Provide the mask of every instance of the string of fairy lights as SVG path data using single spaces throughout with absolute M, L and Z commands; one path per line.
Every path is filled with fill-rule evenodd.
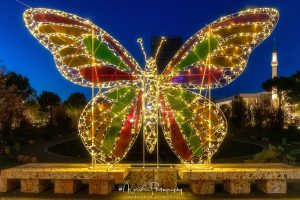
M 94 163 L 116 163 L 122 160 L 129 151 L 141 130 L 143 135 L 143 162 L 145 163 L 145 149 L 151 153 L 157 147 L 157 154 L 159 153 L 158 142 L 158 125 L 162 124 L 164 136 L 170 147 L 183 163 L 209 163 L 212 156 L 218 149 L 227 131 L 227 122 L 222 112 L 211 100 L 211 89 L 225 86 L 237 78 L 245 68 L 251 51 L 260 43 L 271 34 L 278 20 L 278 12 L 274 9 L 268 8 L 250 9 L 223 17 L 206 26 L 190 38 L 180 49 L 166 67 L 162 74 L 158 74 L 156 65 L 157 55 L 167 39 L 162 38 L 154 57 L 147 58 L 141 38 L 137 40 L 141 47 L 147 65 L 143 71 L 135 60 L 121 45 L 117 40 L 91 22 L 75 15 L 55 10 L 38 8 L 25 10 L 24 17 L 26 25 L 32 34 L 47 48 L 52 52 L 58 69 L 66 79 L 80 85 L 92 88 L 93 98 L 87 105 L 80 116 L 78 128 L 80 136 L 87 150 L 91 153 Z
M 217 69 L 221 67 L 223 68 L 222 78 L 221 78 L 210 86 L 213 88 L 220 88 L 234 81 L 242 72 L 245 68 L 250 54 L 253 49 L 260 44 L 263 40 L 269 36 L 276 25 L 279 17 L 278 11 L 276 9 L 266 8 L 260 8 L 256 9 L 250 9 L 226 16 L 223 17 L 206 26 L 191 37 L 185 43 L 176 54 L 168 65 L 163 73 L 166 80 L 179 74 L 176 70 L 170 71 L 173 67 L 173 61 L 176 60 L 181 55 L 179 62 L 185 59 L 189 52 L 188 51 L 183 55 L 180 54 L 186 49 L 196 47 L 198 43 L 193 43 L 191 47 L 189 46 L 193 40 L 202 41 L 210 34 L 218 39 L 218 49 L 212 51 L 211 60 L 211 69 Z M 218 25 L 238 17 L 240 17 L 257 14 L 269 16 L 267 21 L 246 21 L 236 24 L 232 24 Z M 202 86 L 205 90 L 207 85 L 201 84 L 185 83 L 183 87 L 190 89 L 198 89 Z M 222 58 L 232 63 L 233 67 L 227 67 L 222 64 L 217 63 L 216 60 Z M 193 66 L 199 69 L 208 62 L 204 59 L 199 59 Z M 245 43 L 239 44 L 235 44 L 235 39 Z M 251 37 L 251 41 L 247 41 L 244 37 Z M 237 32 L 238 27 L 241 31 Z M 246 32 L 242 32 L 244 28 Z M 224 73 L 229 72 L 231 73 Z

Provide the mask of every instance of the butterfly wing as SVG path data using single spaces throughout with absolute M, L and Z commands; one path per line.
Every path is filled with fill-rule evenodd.
M 137 81 L 137 75 L 140 74 L 141 70 L 138 64 L 128 52 L 111 36 L 103 30 L 89 21 L 72 14 L 50 9 L 33 8 L 29 9 L 24 12 L 24 18 L 26 25 L 32 34 L 47 48 L 51 51 L 54 57 L 57 68 L 65 78 L 77 84 L 91 87 L 92 85 L 104 88 L 110 88 L 116 85 L 127 84 Z
M 103 93 L 98 93 L 97 95 L 85 108 L 79 119 L 79 134 L 84 144 L 89 152 L 96 157 L 97 160 L 102 163 L 115 163 L 120 161 L 125 156 L 137 137 L 141 126 L 141 120 L 142 92 L 138 87 L 130 85 L 112 89 Z
M 125 49 L 113 38 L 107 33 L 89 21 L 72 14 L 50 9 L 27 9 L 24 14 L 24 19 L 28 28 L 35 37 L 46 47 L 51 51 L 54 57 L 57 67 L 64 77 L 77 84 L 90 87 L 111 88 L 105 92 L 96 94 L 98 95 L 88 103 L 80 117 L 79 124 L 79 134 L 87 150 L 101 163 L 115 163 L 119 161 L 124 157 L 136 138 L 139 132 L 141 124 L 140 114 L 141 110 L 141 93 L 138 83 L 140 83 L 138 76 L 141 72 L 139 65 Z
M 173 151 L 183 162 L 190 163 L 207 163 L 209 158 L 216 152 L 226 134 L 227 128 L 226 120 L 221 110 L 215 106 L 213 102 L 198 94 L 185 89 L 201 89 L 222 87 L 230 83 L 241 74 L 245 67 L 251 51 L 268 36 L 270 35 L 278 20 L 278 13 L 275 9 L 263 8 L 261 9 L 252 9 L 240 12 L 232 15 L 226 16 L 208 25 L 199 31 L 188 40 L 181 48 L 167 66 L 162 75 L 163 86 L 160 95 L 160 103 L 162 120 L 166 138 Z
M 184 163 L 207 163 L 208 158 L 217 150 L 222 141 L 225 136 L 227 129 L 226 119 L 220 109 L 215 106 L 215 104 L 199 94 L 186 90 L 178 85 L 174 87 L 165 87 L 160 94 L 160 102 L 162 121 L 165 138 L 173 151 Z
M 269 36 L 277 23 L 279 16 L 277 10 L 269 8 L 260 8 L 256 9 L 251 9 L 243 11 L 223 17 L 206 26 L 190 38 L 181 48 L 167 66 L 162 74 L 166 83 L 173 84 L 180 84 L 187 88 L 208 88 L 206 87 L 215 88 L 222 87 L 228 84 L 237 78 L 242 73 L 246 66 L 249 56 L 253 49 Z

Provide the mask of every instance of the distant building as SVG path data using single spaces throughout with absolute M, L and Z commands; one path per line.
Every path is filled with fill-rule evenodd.
M 275 43 L 274 42 L 274 46 L 272 54 L 272 59 L 271 63 L 272 71 L 272 78 L 277 77 L 278 68 L 278 64 L 277 51 Z
M 272 54 L 272 59 L 271 63 L 272 71 L 272 78 L 278 77 L 277 76 L 278 68 L 278 64 L 277 51 L 275 43 L 275 38 L 274 40 L 274 46 Z M 277 93 L 275 88 L 273 88 L 272 91 L 272 96 L 273 106 L 277 106 L 278 104 L 278 98 Z
M 271 107 L 272 103 L 272 93 L 270 92 L 262 92 L 258 93 L 242 93 L 224 98 L 220 99 L 215 101 L 218 107 L 219 106 L 226 104 L 227 105 L 231 105 L 231 102 L 236 98 L 234 97 L 238 96 L 242 97 L 245 102 L 247 106 L 256 105 L 260 105 L 264 107 Z
M 160 50 L 157 56 L 157 61 L 158 73 L 160 74 L 182 45 L 182 38 L 180 37 L 166 37 L 166 42 L 162 45 Z M 161 37 L 152 37 L 151 40 L 151 55 L 154 56 L 160 43 L 161 39 Z

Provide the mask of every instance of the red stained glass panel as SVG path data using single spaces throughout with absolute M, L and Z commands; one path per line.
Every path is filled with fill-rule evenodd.
M 126 120 L 118 137 L 115 148 L 114 147 L 113 155 L 117 157 L 122 157 L 129 146 L 132 138 L 131 134 L 134 123 L 136 127 L 137 125 L 136 121 L 137 122 L 138 122 L 140 117 L 141 103 L 141 97 L 142 93 L 140 91 L 139 93 L 137 99 L 135 103 L 131 108 L 131 110 Z
M 221 21 L 223 22 L 218 23 L 211 27 L 212 28 L 217 28 L 223 26 L 233 25 L 243 23 L 260 22 L 265 22 L 269 20 L 270 20 L 270 16 L 267 14 L 259 13 L 261 14 L 248 14 L 235 17 L 232 18 L 227 20 Z
M 135 79 L 132 75 L 125 72 L 119 70 L 115 68 L 107 66 L 95 66 L 91 67 L 87 67 L 83 68 L 80 70 L 80 74 L 84 77 L 85 80 L 96 83 L 108 82 L 112 81 L 127 80 L 133 80 Z
M 186 161 L 190 161 L 192 159 L 192 155 L 184 139 L 179 126 L 175 120 L 175 119 L 170 108 L 165 105 L 164 97 L 162 95 L 161 98 L 161 103 L 162 115 L 165 126 L 167 126 L 167 122 L 169 119 L 171 135 L 171 139 L 172 145 L 176 152 L 182 159 Z
M 91 28 L 93 27 L 89 25 L 84 23 L 77 20 L 72 19 L 62 16 L 48 13 L 37 13 L 39 14 L 34 14 L 33 19 L 37 22 L 47 22 L 58 23 L 74 25 L 78 25 L 89 28 Z

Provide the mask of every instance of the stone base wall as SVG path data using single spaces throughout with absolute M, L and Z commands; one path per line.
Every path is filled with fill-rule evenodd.
M 146 187 L 148 188 L 161 187 L 165 189 L 173 189 L 177 187 L 177 171 L 174 169 L 140 169 L 136 170 L 131 170 L 130 173 L 130 187 L 133 188 L 139 188 Z

